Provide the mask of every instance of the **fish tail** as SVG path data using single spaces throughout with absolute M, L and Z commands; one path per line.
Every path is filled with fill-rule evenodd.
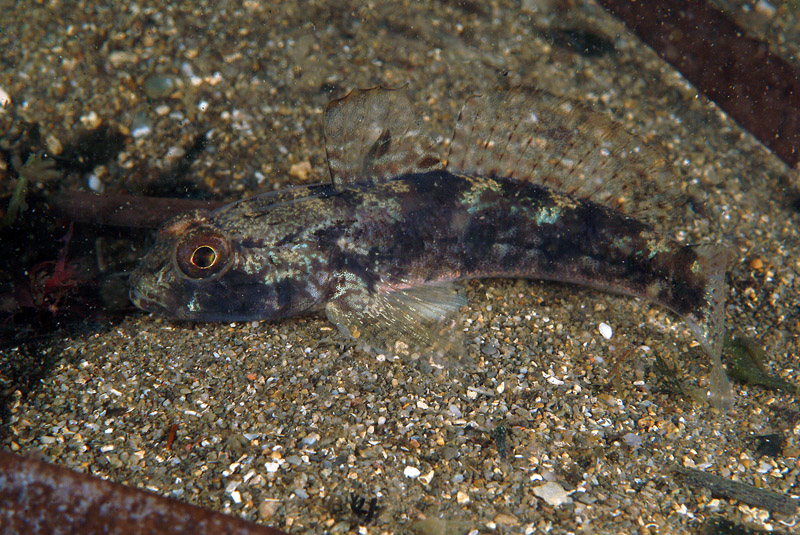
M 730 252 L 720 245 L 702 245 L 692 248 L 697 255 L 696 264 L 693 268 L 697 280 L 705 280 L 701 307 L 685 315 L 685 319 L 712 361 L 709 397 L 711 403 L 721 411 L 727 411 L 732 408 L 734 400 L 733 389 L 724 369 L 721 358 L 725 326 L 724 306 L 725 298 L 725 273 L 730 260 Z

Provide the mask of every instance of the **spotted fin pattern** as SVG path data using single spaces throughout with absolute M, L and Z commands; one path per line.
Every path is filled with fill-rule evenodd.
M 657 149 L 629 133 L 618 123 L 584 105 L 536 89 L 517 88 L 504 92 L 495 92 L 469 98 L 461 110 L 444 167 L 450 171 L 490 177 L 509 178 L 539 184 L 581 199 L 593 201 L 655 224 L 664 218 L 664 207 L 676 207 L 676 191 L 680 191 L 680 176 Z

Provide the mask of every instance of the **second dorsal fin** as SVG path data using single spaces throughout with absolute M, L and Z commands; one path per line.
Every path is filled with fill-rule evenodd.
M 396 89 L 378 87 L 364 90 L 356 89 L 341 99 L 331 102 L 325 110 L 324 125 L 326 155 L 333 184 L 337 189 L 360 183 L 381 182 L 405 174 L 425 172 L 441 167 L 441 158 L 436 154 L 432 140 L 425 133 L 404 88 Z
M 658 150 L 649 146 L 604 115 L 585 106 L 536 89 L 516 88 L 512 90 L 471 97 L 464 105 L 457 122 L 445 167 L 450 171 L 500 178 L 510 178 L 539 184 L 565 192 L 577 198 L 590 200 L 649 220 L 658 207 L 663 207 L 675 201 L 675 192 L 680 191 L 679 177 Z

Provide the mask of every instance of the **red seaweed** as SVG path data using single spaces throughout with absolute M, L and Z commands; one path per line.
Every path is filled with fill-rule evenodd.
M 641 39 L 743 127 L 749 131 L 788 165 L 794 167 L 800 160 L 800 74 L 796 68 L 769 50 L 769 46 L 760 40 L 750 37 L 721 11 L 701 0 L 661 0 L 657 2 L 637 2 L 626 0 L 599 0 L 600 4 L 619 18 Z
M 94 535 L 124 535 L 144 533 L 151 535 L 197 535 L 204 534 L 271 535 L 287 535 L 283 531 L 249 522 L 152 493 L 111 482 L 40 461 L 25 458 L 8 452 L 0 451 L 0 532 L 4 535 L 65 535 L 69 534 Z

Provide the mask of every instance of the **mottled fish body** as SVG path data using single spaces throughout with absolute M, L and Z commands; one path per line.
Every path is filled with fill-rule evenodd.
M 440 345 L 447 320 L 465 303 L 448 282 L 489 277 L 544 279 L 581 284 L 608 291 L 644 297 L 670 309 L 685 319 L 714 362 L 712 397 L 721 406 L 730 405 L 732 395 L 720 363 L 723 281 L 728 254 L 718 246 L 692 247 L 665 237 L 647 222 L 609 206 L 644 208 L 654 179 L 641 170 L 645 156 L 629 139 L 622 149 L 607 146 L 610 131 L 620 138 L 619 128 L 598 115 L 541 92 L 515 92 L 472 99 L 462 111 L 445 165 L 436 157 L 399 91 L 379 89 L 355 92 L 331 105 L 326 113 L 326 143 L 332 183 L 300 187 L 239 201 L 211 213 L 197 212 L 181 215 L 161 229 L 156 245 L 131 278 L 131 297 L 136 306 L 174 318 L 207 321 L 274 320 L 321 309 L 344 332 L 378 348 L 393 350 Z

